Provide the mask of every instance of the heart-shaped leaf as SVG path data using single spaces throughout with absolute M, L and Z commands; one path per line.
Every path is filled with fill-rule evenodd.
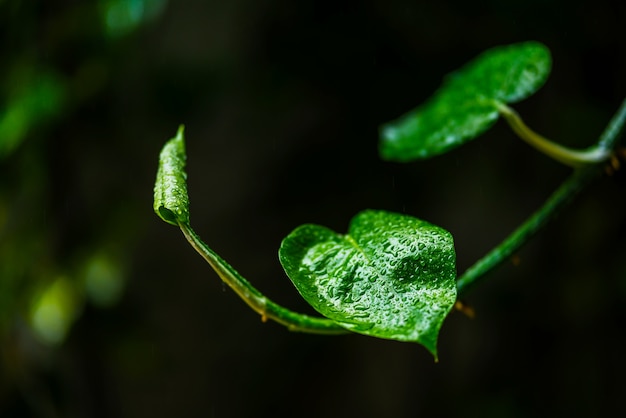
M 445 80 L 441 88 L 425 103 L 397 120 L 381 127 L 380 153 L 382 158 L 395 161 L 405 161 L 428 158 L 445 152 L 477 136 L 492 126 L 498 118 L 498 105 L 517 102 L 531 95 L 543 85 L 551 69 L 551 59 L 549 51 L 544 45 L 536 42 L 526 42 L 493 48 L 483 53 L 459 70 L 449 75 Z
M 299 227 L 283 240 L 279 253 L 280 260 L 287 274 L 303 297 L 320 313 L 352 331 L 381 338 L 417 342 L 423 345 L 436 357 L 436 344 L 440 326 L 456 301 L 456 282 L 455 253 L 451 234 L 443 229 L 413 217 L 389 212 L 367 210 L 355 216 L 351 222 L 348 234 L 342 235 L 324 227 L 310 224 Z

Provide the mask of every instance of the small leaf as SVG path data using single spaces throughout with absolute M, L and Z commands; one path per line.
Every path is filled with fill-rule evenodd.
M 367 335 L 394 340 L 418 342 L 424 346 L 436 357 L 436 343 L 440 327 L 456 300 L 455 255 L 452 236 L 443 229 L 413 217 L 382 211 L 367 210 L 352 218 L 348 235 L 342 235 L 324 227 L 310 224 L 299 227 L 283 240 L 279 253 L 280 260 L 287 274 L 303 297 L 319 312 L 349 330 Z
M 189 204 L 186 181 L 186 174 L 184 170 L 186 157 L 184 139 L 184 126 L 180 125 L 176 137 L 169 140 L 164 146 L 160 154 L 159 165 L 154 190 L 154 212 L 165 221 L 173 225 L 185 224 L 189 224 Z
M 449 75 L 445 80 L 441 88 L 425 103 L 397 120 L 381 127 L 380 157 L 388 160 L 403 161 L 428 158 L 445 152 L 479 135 L 491 127 L 499 117 L 498 104 L 513 103 L 522 100 L 531 95 L 543 85 L 551 69 L 551 60 L 549 50 L 542 44 L 535 42 L 526 42 L 491 49 L 480 55 L 461 69 Z

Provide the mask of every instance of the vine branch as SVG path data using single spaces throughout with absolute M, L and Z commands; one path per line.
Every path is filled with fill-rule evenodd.
M 457 289 L 459 296 L 464 294 L 489 272 L 511 256 L 565 206 L 584 188 L 594 179 L 602 174 L 602 164 L 596 163 L 579 168 L 551 195 L 541 208 L 532 215 L 519 227 L 501 243 L 465 271 L 459 278 L 457 282 Z M 607 155 L 600 161 L 604 161 L 613 154 L 619 143 L 618 140 L 626 122 L 626 98 L 607 126 L 594 147 L 598 152 Z
M 322 334 L 341 334 L 349 332 L 345 329 L 334 322 L 328 319 L 297 313 L 279 305 L 265 297 L 234 269 L 204 243 L 188 224 L 181 222 L 178 225 L 189 243 L 207 262 L 223 281 L 255 311 L 261 315 L 263 322 L 269 319 L 284 325 L 291 331 Z

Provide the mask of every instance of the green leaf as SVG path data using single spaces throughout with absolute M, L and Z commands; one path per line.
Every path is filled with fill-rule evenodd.
M 352 218 L 348 234 L 342 235 L 322 226 L 307 224 L 296 229 L 283 240 L 279 253 L 280 260 L 287 274 L 303 297 L 320 313 L 349 330 L 367 335 L 394 340 L 418 342 L 424 346 L 436 357 L 436 344 L 440 326 L 456 301 L 456 282 L 455 253 L 451 234 L 443 229 L 413 217 L 389 212 L 367 210 Z
M 408 161 L 427 158 L 444 153 L 479 135 L 492 126 L 499 117 L 498 104 L 515 103 L 531 95 L 543 85 L 551 69 L 551 59 L 549 51 L 544 45 L 536 42 L 525 42 L 491 49 L 483 53 L 465 66 L 447 77 L 439 90 L 422 105 L 395 121 L 381 127 L 380 155 L 383 159 L 397 161 Z
M 187 191 L 186 178 L 186 174 L 184 170 L 186 157 L 184 139 L 184 126 L 180 125 L 176 137 L 169 140 L 164 146 L 160 154 L 159 165 L 154 190 L 154 212 L 165 221 L 173 225 L 185 224 L 189 224 L 189 201 Z

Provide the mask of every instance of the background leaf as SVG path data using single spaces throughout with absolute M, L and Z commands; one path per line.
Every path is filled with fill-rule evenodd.
M 452 236 L 443 229 L 412 217 L 383 211 L 363 211 L 352 219 L 348 235 L 342 235 L 322 226 L 304 224 L 284 239 L 279 252 L 280 261 L 299 292 L 317 311 L 352 331 L 381 338 L 417 342 L 423 345 L 436 357 L 436 343 L 440 326 L 456 300 L 455 269 L 455 255 Z
M 499 116 L 497 107 L 498 103 L 512 103 L 522 100 L 535 92 L 543 85 L 551 69 L 551 60 L 549 50 L 543 45 L 536 42 L 525 42 L 491 49 L 483 53 L 458 71 L 447 76 L 442 87 L 426 103 L 395 121 L 382 127 L 380 151 L 381 157 L 388 160 L 403 161 L 428 158 L 445 152 L 477 136 L 492 126 Z

